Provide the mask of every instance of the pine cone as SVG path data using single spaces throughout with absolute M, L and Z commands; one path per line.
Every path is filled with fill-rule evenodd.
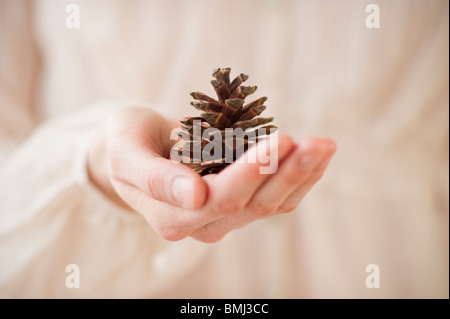
M 200 92 L 190 93 L 195 100 L 190 104 L 204 113 L 197 117 L 188 117 L 180 121 L 183 125 L 181 129 L 182 147 L 177 150 L 184 164 L 190 167 L 200 174 L 205 175 L 219 172 L 235 160 L 261 137 L 271 134 L 278 128 L 273 125 L 259 126 L 272 122 L 273 118 L 265 118 L 257 117 L 267 108 L 263 104 L 268 97 L 262 97 L 244 106 L 244 101 L 247 96 L 255 92 L 257 86 L 241 86 L 242 83 L 248 79 L 247 75 L 241 73 L 230 83 L 230 68 L 219 68 L 213 71 L 214 79 L 210 81 L 217 94 L 218 100 L 212 98 Z M 231 136 L 226 134 L 227 128 L 231 128 L 239 136 Z M 215 128 L 215 134 L 207 134 L 213 130 L 204 131 L 211 128 Z M 237 128 L 242 129 L 243 134 L 239 135 Z M 231 154 L 231 158 L 224 155 Z M 207 154 L 208 160 L 204 160 Z

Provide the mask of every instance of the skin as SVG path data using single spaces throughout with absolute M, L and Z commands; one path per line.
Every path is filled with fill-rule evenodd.
M 107 119 L 101 131 L 89 148 L 87 166 L 90 181 L 114 202 L 132 212 L 142 214 L 152 228 L 163 238 L 174 241 L 190 236 L 202 242 L 216 242 L 232 230 L 242 227 L 253 221 L 279 214 L 293 211 L 322 176 L 337 147 L 331 139 L 316 137 L 306 138 L 295 144 L 290 136 L 279 134 L 278 145 L 268 144 L 265 140 L 258 143 L 272 149 L 278 146 L 278 170 L 273 174 L 259 174 L 260 163 L 233 163 L 220 173 L 202 177 L 181 163 L 172 162 L 169 158 L 170 149 L 175 142 L 169 139 L 171 129 L 180 126 L 178 122 L 167 119 L 152 110 L 136 107 L 129 107 L 116 112 Z M 250 152 L 257 152 L 257 148 L 253 147 L 243 155 L 248 157 Z

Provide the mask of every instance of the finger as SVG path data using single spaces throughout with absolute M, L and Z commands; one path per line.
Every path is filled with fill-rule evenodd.
M 285 157 L 293 145 L 293 141 L 289 136 L 279 135 L 278 137 L 266 139 L 258 143 L 247 151 L 237 162 L 229 166 L 214 178 L 210 185 L 210 192 L 208 202 L 212 210 L 217 216 L 221 216 L 240 212 L 251 198 L 255 192 L 263 182 L 270 175 L 266 174 L 261 174 L 261 168 L 269 167 L 264 162 L 268 162 L 270 166 L 277 165 L 278 161 Z M 263 160 L 268 149 L 270 156 Z
M 299 143 L 299 145 L 281 164 L 278 172 L 270 177 L 255 194 L 246 207 L 246 214 L 249 214 L 249 219 L 264 217 L 273 214 L 283 201 L 310 176 L 313 170 L 323 161 L 327 160 L 330 149 L 334 149 L 334 142 L 326 138 L 319 138 L 315 137 L 305 139 Z
M 331 158 L 335 153 L 336 147 L 334 143 L 332 143 L 328 151 L 323 158 L 319 163 L 311 172 L 305 180 L 301 182 L 299 186 L 288 196 L 280 204 L 276 212 L 277 213 L 284 213 L 292 211 L 297 207 L 306 195 L 320 179 L 323 175 L 328 165 Z
M 192 233 L 192 237 L 205 242 L 214 242 L 219 240 L 227 233 L 234 229 L 242 227 L 255 220 L 277 212 L 277 209 L 284 199 L 289 198 L 291 193 L 296 190 L 296 185 L 304 183 L 303 191 L 307 192 L 312 186 L 308 185 L 315 177 L 315 171 L 321 166 L 323 175 L 324 165 L 323 161 L 327 162 L 334 152 L 335 146 L 334 142 L 325 138 L 308 138 L 301 142 L 299 147 L 296 147 L 281 164 L 278 172 L 269 178 L 257 192 L 245 209 L 243 214 L 227 216 L 209 223 Z M 294 194 L 295 202 L 294 209 L 300 201 Z M 287 202 L 287 204 L 294 205 L 294 203 Z M 295 170 L 299 170 L 297 174 Z
M 128 140 L 118 139 L 110 148 L 109 160 L 108 165 L 113 178 L 126 183 L 134 185 L 155 199 L 161 201 L 174 205 L 190 209 L 199 209 L 204 203 L 207 196 L 207 186 L 199 174 L 182 164 L 173 162 L 158 155 L 145 148 L 141 145 Z

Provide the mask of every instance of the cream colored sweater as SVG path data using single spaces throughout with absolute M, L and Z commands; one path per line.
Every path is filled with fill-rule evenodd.
M 362 1 L 358 0 L 288 1 L 277 0 L 177 1 L 45 0 L 33 1 L 1 0 L 0 5 L 0 297 L 117 297 L 314 298 L 355 297 L 370 298 L 449 297 L 448 142 L 449 116 L 448 65 L 448 1 Z M 256 94 L 269 96 L 267 115 L 274 115 L 281 132 L 291 134 L 297 140 L 306 135 L 325 135 L 335 139 L 339 148 L 326 174 L 294 213 L 263 220 L 231 233 L 219 243 L 208 245 L 189 239 L 171 243 L 160 239 L 138 215 L 126 214 L 103 197 L 87 180 L 85 166 L 86 145 L 96 126 L 113 110 L 128 105 L 146 105 L 175 118 L 193 114 L 188 93 L 194 90 L 211 91 L 208 81 L 213 68 L 230 66 L 233 74 L 242 72 L 250 75 L 249 83 L 259 85 Z M 365 7 L 372 2 L 380 6 L 381 29 L 367 29 Z M 68 29 L 65 24 L 68 3 L 78 3 L 80 10 L 80 29 Z M 380 269 L 380 288 L 368 289 L 365 284 L 367 264 L 377 264 Z M 66 288 L 67 264 L 78 264 L 80 271 L 80 288 Z

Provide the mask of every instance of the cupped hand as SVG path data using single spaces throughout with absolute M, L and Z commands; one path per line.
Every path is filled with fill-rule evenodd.
M 331 139 L 314 137 L 304 139 L 297 144 L 288 136 L 279 134 L 277 139 L 264 140 L 248 150 L 241 161 L 231 164 L 218 174 L 213 174 L 202 177 L 191 169 L 181 163 L 177 163 L 169 159 L 170 149 L 176 141 L 170 140 L 170 134 L 173 129 L 179 126 L 178 122 L 169 120 L 147 108 L 129 107 L 116 112 L 108 118 L 98 137 L 93 141 L 88 154 L 88 171 L 91 181 L 112 200 L 118 204 L 143 215 L 152 228 L 162 237 L 168 240 L 178 240 L 191 236 L 203 242 L 214 242 L 219 240 L 230 231 L 262 218 L 293 211 L 312 187 L 322 176 L 336 148 L 335 143 Z M 270 154 L 278 154 L 278 169 L 272 174 L 261 174 L 260 167 L 267 166 L 251 153 L 270 150 Z M 256 161 L 246 161 L 245 158 L 256 158 Z

